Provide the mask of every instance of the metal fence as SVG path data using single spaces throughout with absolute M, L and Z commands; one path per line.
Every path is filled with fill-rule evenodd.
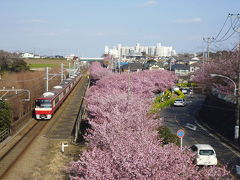
M 4 141 L 10 134 L 10 130 L 8 129 L 3 129 L 5 130 L 1 130 L 0 133 L 0 142 Z
M 228 94 L 223 94 L 219 92 L 216 88 L 212 88 L 212 94 L 220 99 L 225 100 L 223 101 L 229 102 L 235 104 L 236 104 L 236 97 L 234 95 Z

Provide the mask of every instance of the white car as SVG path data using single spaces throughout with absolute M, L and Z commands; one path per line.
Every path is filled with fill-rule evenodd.
M 175 100 L 173 105 L 176 106 L 185 106 L 186 103 L 184 99 L 182 98 L 177 99 Z
M 196 144 L 191 147 L 191 150 L 196 153 L 196 157 L 195 161 L 197 165 L 205 165 L 203 166 L 217 165 L 218 159 L 217 161 L 216 153 L 212 146 L 208 144 Z
M 172 91 L 179 91 L 181 89 L 177 86 L 173 86 L 172 89 Z
M 188 94 L 189 90 L 189 88 L 181 88 L 182 93 L 184 94 Z

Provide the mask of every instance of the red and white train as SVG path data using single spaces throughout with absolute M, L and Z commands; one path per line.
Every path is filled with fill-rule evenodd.
M 71 76 L 67 79 L 62 81 L 58 86 L 54 86 L 52 90 L 48 92 L 43 93 L 43 95 L 39 98 L 36 99 L 35 104 L 35 118 L 38 119 L 51 119 L 53 115 L 56 111 L 58 109 L 69 94 L 74 88 L 81 78 L 80 73 L 76 73 L 75 75 Z

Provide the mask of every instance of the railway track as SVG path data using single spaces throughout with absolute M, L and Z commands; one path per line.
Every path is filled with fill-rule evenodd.
M 28 132 L 22 136 L 16 144 L 12 146 L 0 160 L 0 178 L 1 180 L 4 176 L 4 175 L 18 159 L 21 155 L 27 148 L 31 143 L 37 136 L 41 131 L 47 123 L 47 121 L 39 121 L 31 128 L 30 128 Z
M 77 119 L 78 112 L 81 107 L 80 100 L 84 98 L 84 95 L 87 88 L 88 79 L 87 75 L 84 75 L 66 100 L 54 116 L 50 121 L 36 121 L 35 119 L 31 119 L 31 124 L 12 139 L 16 139 L 15 142 L 8 141 L 10 143 L 5 145 L 10 147 L 6 148 L 5 152 L 1 152 L 5 150 L 4 149 L 0 150 L 0 179 L 4 179 L 4 176 L 11 171 L 11 167 L 16 163 L 21 156 L 42 132 L 49 138 L 60 138 L 68 136 L 72 132 L 64 133 L 62 134 L 64 126 L 66 130 L 66 127 L 68 124 L 63 120 L 67 118 L 73 121 Z

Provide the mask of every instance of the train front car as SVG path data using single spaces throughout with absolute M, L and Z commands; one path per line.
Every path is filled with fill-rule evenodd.
M 54 93 L 48 92 L 47 92 L 43 94 L 43 97 L 41 97 L 37 99 L 36 98 L 35 105 L 35 118 L 38 119 L 51 119 L 52 115 L 53 115 L 53 111 L 52 98 L 54 95 Z

